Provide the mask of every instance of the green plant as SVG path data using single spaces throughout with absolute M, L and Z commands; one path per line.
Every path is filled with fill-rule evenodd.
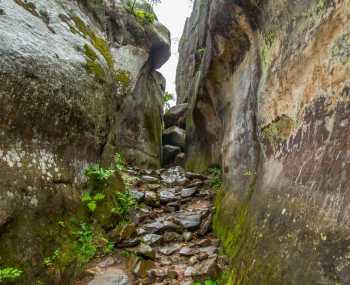
M 73 233 L 77 238 L 76 250 L 78 254 L 82 257 L 83 262 L 87 262 L 89 261 L 96 255 L 97 251 L 97 247 L 95 243 L 94 244 L 94 239 L 93 230 L 91 225 L 86 223 L 81 223 L 80 225 L 80 229 L 77 231 L 73 232 Z
M 0 282 L 13 282 L 17 280 L 22 276 L 23 272 L 23 271 L 17 268 L 13 267 L 3 267 L 5 268 L 0 268 Z
M 104 247 L 103 248 L 103 252 L 104 254 L 108 254 L 112 252 L 115 246 L 115 243 L 110 241 L 107 241 Z
M 96 164 L 89 166 L 85 171 L 85 176 L 89 178 L 89 181 L 91 185 L 94 190 L 100 189 L 106 186 L 106 184 L 109 178 L 114 174 L 115 170 L 113 169 L 107 169 L 103 168 Z
M 210 279 L 208 279 L 203 282 L 205 283 L 202 283 L 198 281 L 197 281 L 192 285 L 203 285 L 201 284 L 208 285 L 218 285 L 218 282 Z
M 174 95 L 168 92 L 165 92 L 163 96 L 163 100 L 165 108 L 165 109 L 169 109 L 171 107 L 170 102 L 174 100 Z
M 128 1 L 126 4 L 126 9 L 130 14 L 134 15 L 138 22 L 139 22 L 143 25 L 148 24 L 153 24 L 154 22 L 157 18 L 152 9 L 152 6 L 155 4 L 160 3 L 160 0 L 149 0 L 145 3 L 148 4 L 145 8 L 137 8 L 136 5 L 137 0 L 131 0 L 133 1 Z
M 222 186 L 222 172 L 220 167 L 216 166 L 216 167 L 209 168 L 208 170 L 211 176 L 210 182 L 211 188 L 212 186 L 214 190 L 217 190 L 221 188 Z
M 60 250 L 58 249 L 56 249 L 51 256 L 44 258 L 43 262 L 45 266 L 50 268 L 54 267 L 55 263 L 59 257 L 60 255 Z
M 136 200 L 135 199 L 132 195 L 129 190 L 127 190 L 123 192 L 117 192 L 116 195 L 116 202 L 117 206 L 112 209 L 112 212 L 119 215 L 125 220 L 127 220 L 130 210 L 133 209 L 136 204 Z
M 115 165 L 115 169 L 119 171 L 123 171 L 125 167 L 126 163 L 124 158 L 120 153 L 116 153 L 114 159 Z
M 90 211 L 93 212 L 95 211 L 97 206 L 97 202 L 102 200 L 105 199 L 105 195 L 101 193 L 97 193 L 94 195 L 90 195 L 92 194 L 88 192 L 84 192 L 81 197 L 81 201 L 85 203 Z

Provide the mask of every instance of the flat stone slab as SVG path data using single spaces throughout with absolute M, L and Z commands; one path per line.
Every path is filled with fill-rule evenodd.
M 94 276 L 96 277 L 87 284 L 89 285 L 130 285 L 129 279 L 127 274 L 124 271 L 116 269 L 112 271 L 108 271 L 100 275 Z

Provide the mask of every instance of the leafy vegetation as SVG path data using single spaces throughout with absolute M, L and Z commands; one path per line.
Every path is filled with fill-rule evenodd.
M 126 5 L 126 9 L 130 14 L 134 15 L 138 22 L 139 22 L 143 25 L 149 24 L 153 24 L 157 18 L 152 9 L 153 5 L 160 3 L 160 0 L 147 0 L 146 2 L 147 6 L 142 8 L 140 8 L 136 7 L 136 4 L 137 0 L 129 0 Z
M 107 169 L 103 168 L 96 164 L 89 166 L 85 171 L 85 175 L 89 180 L 90 185 L 92 186 L 92 190 L 99 190 L 105 187 L 107 183 L 108 179 L 110 179 L 116 170 L 112 169 Z
M 211 176 L 210 180 L 210 184 L 211 186 L 214 190 L 218 190 L 221 189 L 222 185 L 222 172 L 220 167 L 216 166 L 216 167 L 209 168 L 208 170 Z
M 23 271 L 17 268 L 13 267 L 3 267 L 5 268 L 0 268 L 0 282 L 13 282 L 17 280 L 22 276 L 23 272 Z
M 204 281 L 204 283 L 198 281 L 193 284 L 194 285 L 219 285 L 219 283 L 217 281 L 209 279 L 208 279 Z
M 117 207 L 116 207 L 112 209 L 113 213 L 117 214 L 123 218 L 125 220 L 127 220 L 130 210 L 136 205 L 136 201 L 129 190 L 127 189 L 126 191 L 122 192 L 117 192 L 116 195 Z
M 83 262 L 87 262 L 96 255 L 97 251 L 97 247 L 94 241 L 94 237 L 93 230 L 91 225 L 85 223 L 81 223 L 80 225 L 80 229 L 77 231 L 72 233 L 77 237 L 76 249 L 77 253 L 81 256 L 83 257 Z
M 175 99 L 173 94 L 169 93 L 170 92 L 165 92 L 163 96 L 163 100 L 166 111 L 168 108 L 169 110 L 171 106 L 170 103 L 172 101 Z
M 89 192 L 84 192 L 81 197 L 81 201 L 85 203 L 90 211 L 93 212 L 96 210 L 97 206 L 97 202 L 103 200 L 105 197 L 106 196 L 102 193 L 96 193 L 96 194 L 92 196 Z

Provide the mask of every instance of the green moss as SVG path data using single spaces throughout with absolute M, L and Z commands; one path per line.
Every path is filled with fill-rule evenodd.
M 100 82 L 104 82 L 105 80 L 105 71 L 101 65 L 97 61 L 93 61 L 89 59 L 87 59 L 86 66 L 85 64 L 86 69 L 89 73 L 94 75 Z
M 263 128 L 262 129 L 262 133 L 265 139 L 267 139 L 269 142 L 273 147 L 277 147 L 277 146 L 280 141 L 288 139 L 294 127 L 294 121 L 286 115 L 281 115 L 283 116 L 278 117 L 271 123 Z
M 115 79 L 118 86 L 120 90 L 119 91 L 120 94 L 124 94 L 125 95 L 129 93 L 130 92 L 131 84 L 131 77 L 130 72 L 123 70 L 117 70 L 115 73 Z
M 262 69 L 263 73 L 267 71 L 269 65 L 271 54 L 271 49 L 276 38 L 276 34 L 274 32 L 270 31 L 263 35 L 263 41 L 262 46 L 260 49 L 260 57 Z
M 113 58 L 110 52 L 108 43 L 102 38 L 96 35 L 85 23 L 80 17 L 76 16 L 71 16 L 72 19 L 75 24 L 76 27 L 85 37 L 90 39 L 92 44 L 99 52 L 104 58 L 109 68 L 113 68 Z
M 349 64 L 350 62 L 350 33 L 348 33 L 343 35 L 338 39 L 337 40 L 332 47 L 331 52 L 332 57 L 336 58 L 343 64 Z
M 84 45 L 85 55 L 92 61 L 94 61 L 98 59 L 98 56 L 97 55 L 92 48 L 88 47 L 90 46 L 86 44 Z
M 255 177 L 252 183 L 246 190 L 246 194 L 244 198 L 236 198 L 234 193 L 221 191 L 217 194 L 216 203 L 216 210 L 213 223 L 213 227 L 214 231 L 221 241 L 223 246 L 224 254 L 228 256 L 230 260 L 230 267 L 222 276 L 219 284 L 232 285 L 248 285 L 263 284 L 261 285 L 280 284 L 273 282 L 273 275 L 274 269 L 277 273 L 273 259 L 268 263 L 258 256 L 257 250 L 260 239 L 259 235 L 251 210 L 251 200 L 255 190 Z
M 40 16 L 36 9 L 36 8 L 35 4 L 26 0 L 14 0 L 16 4 L 20 5 L 22 7 L 33 15 L 39 18 L 40 18 Z

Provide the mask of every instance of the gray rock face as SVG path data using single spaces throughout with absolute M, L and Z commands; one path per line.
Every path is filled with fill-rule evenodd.
M 259 267 L 266 268 L 274 256 L 280 256 L 275 260 L 274 273 L 268 283 L 277 284 L 285 282 L 296 283 L 336 283 L 348 283 L 350 279 L 349 267 L 339 260 L 345 259 L 344 253 L 338 250 L 346 242 L 350 223 L 348 212 L 350 201 L 348 197 L 349 181 L 345 174 L 350 170 L 350 123 L 348 119 L 350 112 L 350 102 L 343 97 L 349 95 L 349 65 L 343 62 L 349 62 L 349 6 L 342 2 L 337 5 L 332 1 L 320 6 L 311 1 L 286 1 L 278 7 L 274 1 L 260 2 L 257 6 L 248 1 L 214 0 L 195 1 L 191 17 L 187 20 L 180 46 L 180 61 L 178 66 L 177 83 L 178 103 L 189 102 L 186 131 L 186 168 L 192 171 L 203 171 L 213 164 L 220 164 L 223 170 L 225 190 L 216 216 L 222 229 L 235 231 L 236 227 L 229 227 L 242 213 L 236 210 L 249 195 L 249 215 L 255 222 L 246 222 L 244 226 L 255 229 L 265 237 L 256 244 L 250 233 L 245 234 L 237 243 L 244 248 L 256 250 L 240 252 L 238 259 L 248 261 L 257 256 L 252 271 L 257 272 Z M 256 284 L 266 276 L 266 269 L 261 272 L 249 277 L 248 283 Z M 319 243 L 320 228 L 327 242 L 313 251 L 309 251 L 310 245 Z M 338 273 L 321 265 L 326 259 L 342 268 Z M 233 272 L 240 269 L 233 264 Z M 267 254 L 263 257 L 259 255 L 262 251 Z M 294 232 L 305 233 L 298 236 Z
M 127 159 L 145 166 L 159 166 L 161 157 L 162 99 L 164 88 L 164 79 L 155 69 L 161 66 L 168 58 L 170 49 L 170 33 L 159 23 L 143 27 L 134 16 L 130 15 L 119 0 L 113 8 L 111 1 L 25 0 L 0 0 L 0 127 L 0 213 L 19 213 L 16 218 L 17 230 L 25 233 L 20 240 L 22 247 L 30 248 L 37 235 L 28 223 L 34 215 L 40 215 L 40 225 L 45 226 L 47 217 L 62 216 L 62 209 L 68 209 L 79 197 L 78 189 L 84 180 L 83 171 L 90 164 L 100 161 L 104 165 L 109 165 L 117 151 L 122 152 Z M 32 256 L 40 256 L 33 252 L 40 249 L 35 248 L 24 255 L 20 247 L 12 248 L 5 246 L 2 256 L 8 256 L 0 262 L 6 264 L 8 260 L 32 260 Z M 6 235 L 1 235 L 0 244 L 7 245 L 13 243 L 12 236 L 18 235 L 9 227 Z M 0 224 L 16 217 L 12 217 L 0 218 Z M 23 268 L 31 279 L 30 269 Z M 29 285 L 32 280 L 22 280 Z
M 185 129 L 186 125 L 186 113 L 188 108 L 188 104 L 186 103 L 182 103 L 184 104 L 178 104 L 169 109 L 164 115 L 164 120 L 165 128 L 168 128 L 173 126 L 177 126 L 181 128 Z
M 174 126 L 164 130 L 163 135 L 164 144 L 167 144 L 177 146 L 182 148 L 183 150 L 185 146 L 186 136 L 186 131 L 176 126 Z

